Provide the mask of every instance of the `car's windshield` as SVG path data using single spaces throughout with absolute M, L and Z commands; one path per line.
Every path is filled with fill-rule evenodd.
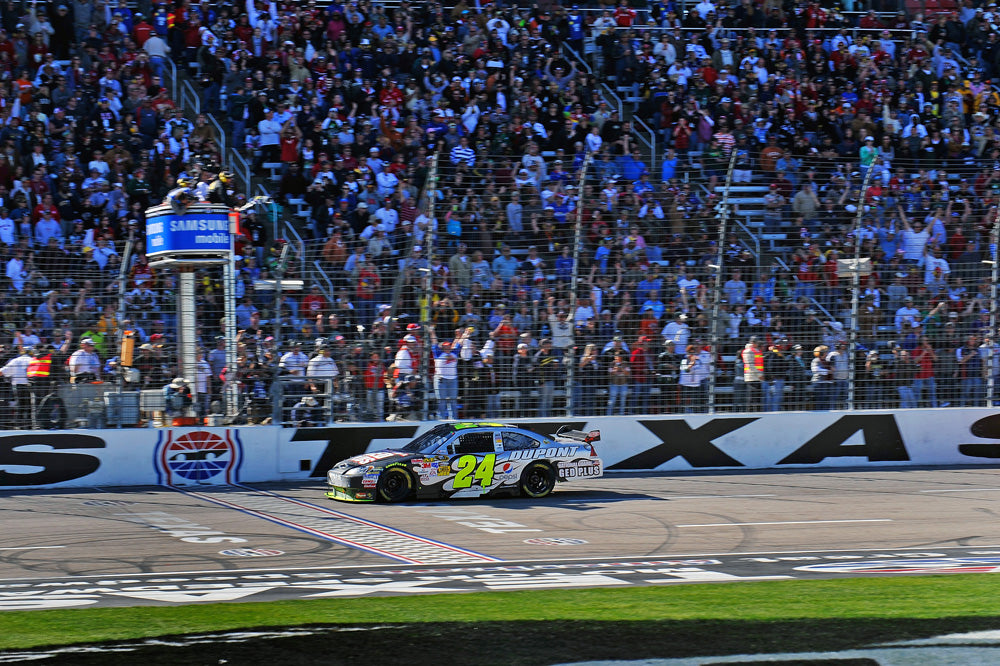
M 428 452 L 434 450 L 450 436 L 454 431 L 452 426 L 442 424 L 431 429 L 418 437 L 401 449 L 408 452 Z

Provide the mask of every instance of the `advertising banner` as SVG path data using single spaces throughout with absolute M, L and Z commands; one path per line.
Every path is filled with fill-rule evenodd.
M 1000 413 L 984 408 L 863 412 L 768 413 L 575 418 L 510 421 L 543 434 L 552 434 L 563 424 L 578 430 L 600 430 L 602 438 L 595 446 L 608 472 L 625 471 L 685 472 L 694 470 L 779 469 L 937 465 L 996 465 L 1000 459 Z M 437 422 L 346 424 L 315 428 L 249 427 L 39 431 L 10 431 L 0 435 L 0 490 L 64 487 L 223 484 L 313 480 L 320 483 L 334 463 L 361 453 L 402 446 Z
M 166 255 L 203 254 L 227 254 L 230 250 L 230 220 L 229 213 L 224 207 L 220 207 L 220 212 L 191 212 L 181 215 L 170 213 L 158 214 L 147 218 L 147 255 L 151 257 Z

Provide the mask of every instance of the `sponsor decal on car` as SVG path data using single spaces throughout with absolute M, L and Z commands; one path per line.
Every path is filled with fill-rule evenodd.
M 568 457 L 580 454 L 580 447 L 576 446 L 569 446 L 567 447 L 551 447 L 510 451 L 508 456 L 510 460 L 522 460 L 544 458 Z
M 602 473 L 600 462 L 592 458 L 584 458 L 566 462 L 558 462 L 559 475 L 567 479 L 600 477 Z
M 362 478 L 362 486 L 368 488 L 373 488 L 377 486 L 379 475 L 379 473 L 369 473 L 365 474 Z

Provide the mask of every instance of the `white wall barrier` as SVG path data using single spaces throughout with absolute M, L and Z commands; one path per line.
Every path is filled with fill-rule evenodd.
M 578 418 L 512 421 L 548 435 L 564 424 L 579 429 L 600 429 L 603 437 L 597 448 L 608 470 L 668 471 L 934 465 L 995 465 L 1000 457 L 1000 412 L 984 409 L 903 410 L 880 412 L 833 412 Z M 0 490 L 31 488 L 219 484 L 320 479 L 335 462 L 362 452 L 400 446 L 435 423 L 346 424 L 323 428 L 283 429 L 278 427 L 196 428 L 0 432 Z

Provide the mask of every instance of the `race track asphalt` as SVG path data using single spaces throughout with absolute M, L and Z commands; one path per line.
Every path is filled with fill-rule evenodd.
M 378 595 L 492 589 L 681 583 L 751 578 L 826 577 L 942 570 L 978 570 L 1000 566 L 1000 472 L 987 468 L 886 468 L 772 473 L 611 474 L 601 479 L 560 484 L 551 497 L 535 501 L 517 498 L 386 505 L 341 503 L 325 499 L 321 482 L 246 486 L 113 488 L 0 492 L 0 520 L 5 538 L 0 546 L 0 610 Z

